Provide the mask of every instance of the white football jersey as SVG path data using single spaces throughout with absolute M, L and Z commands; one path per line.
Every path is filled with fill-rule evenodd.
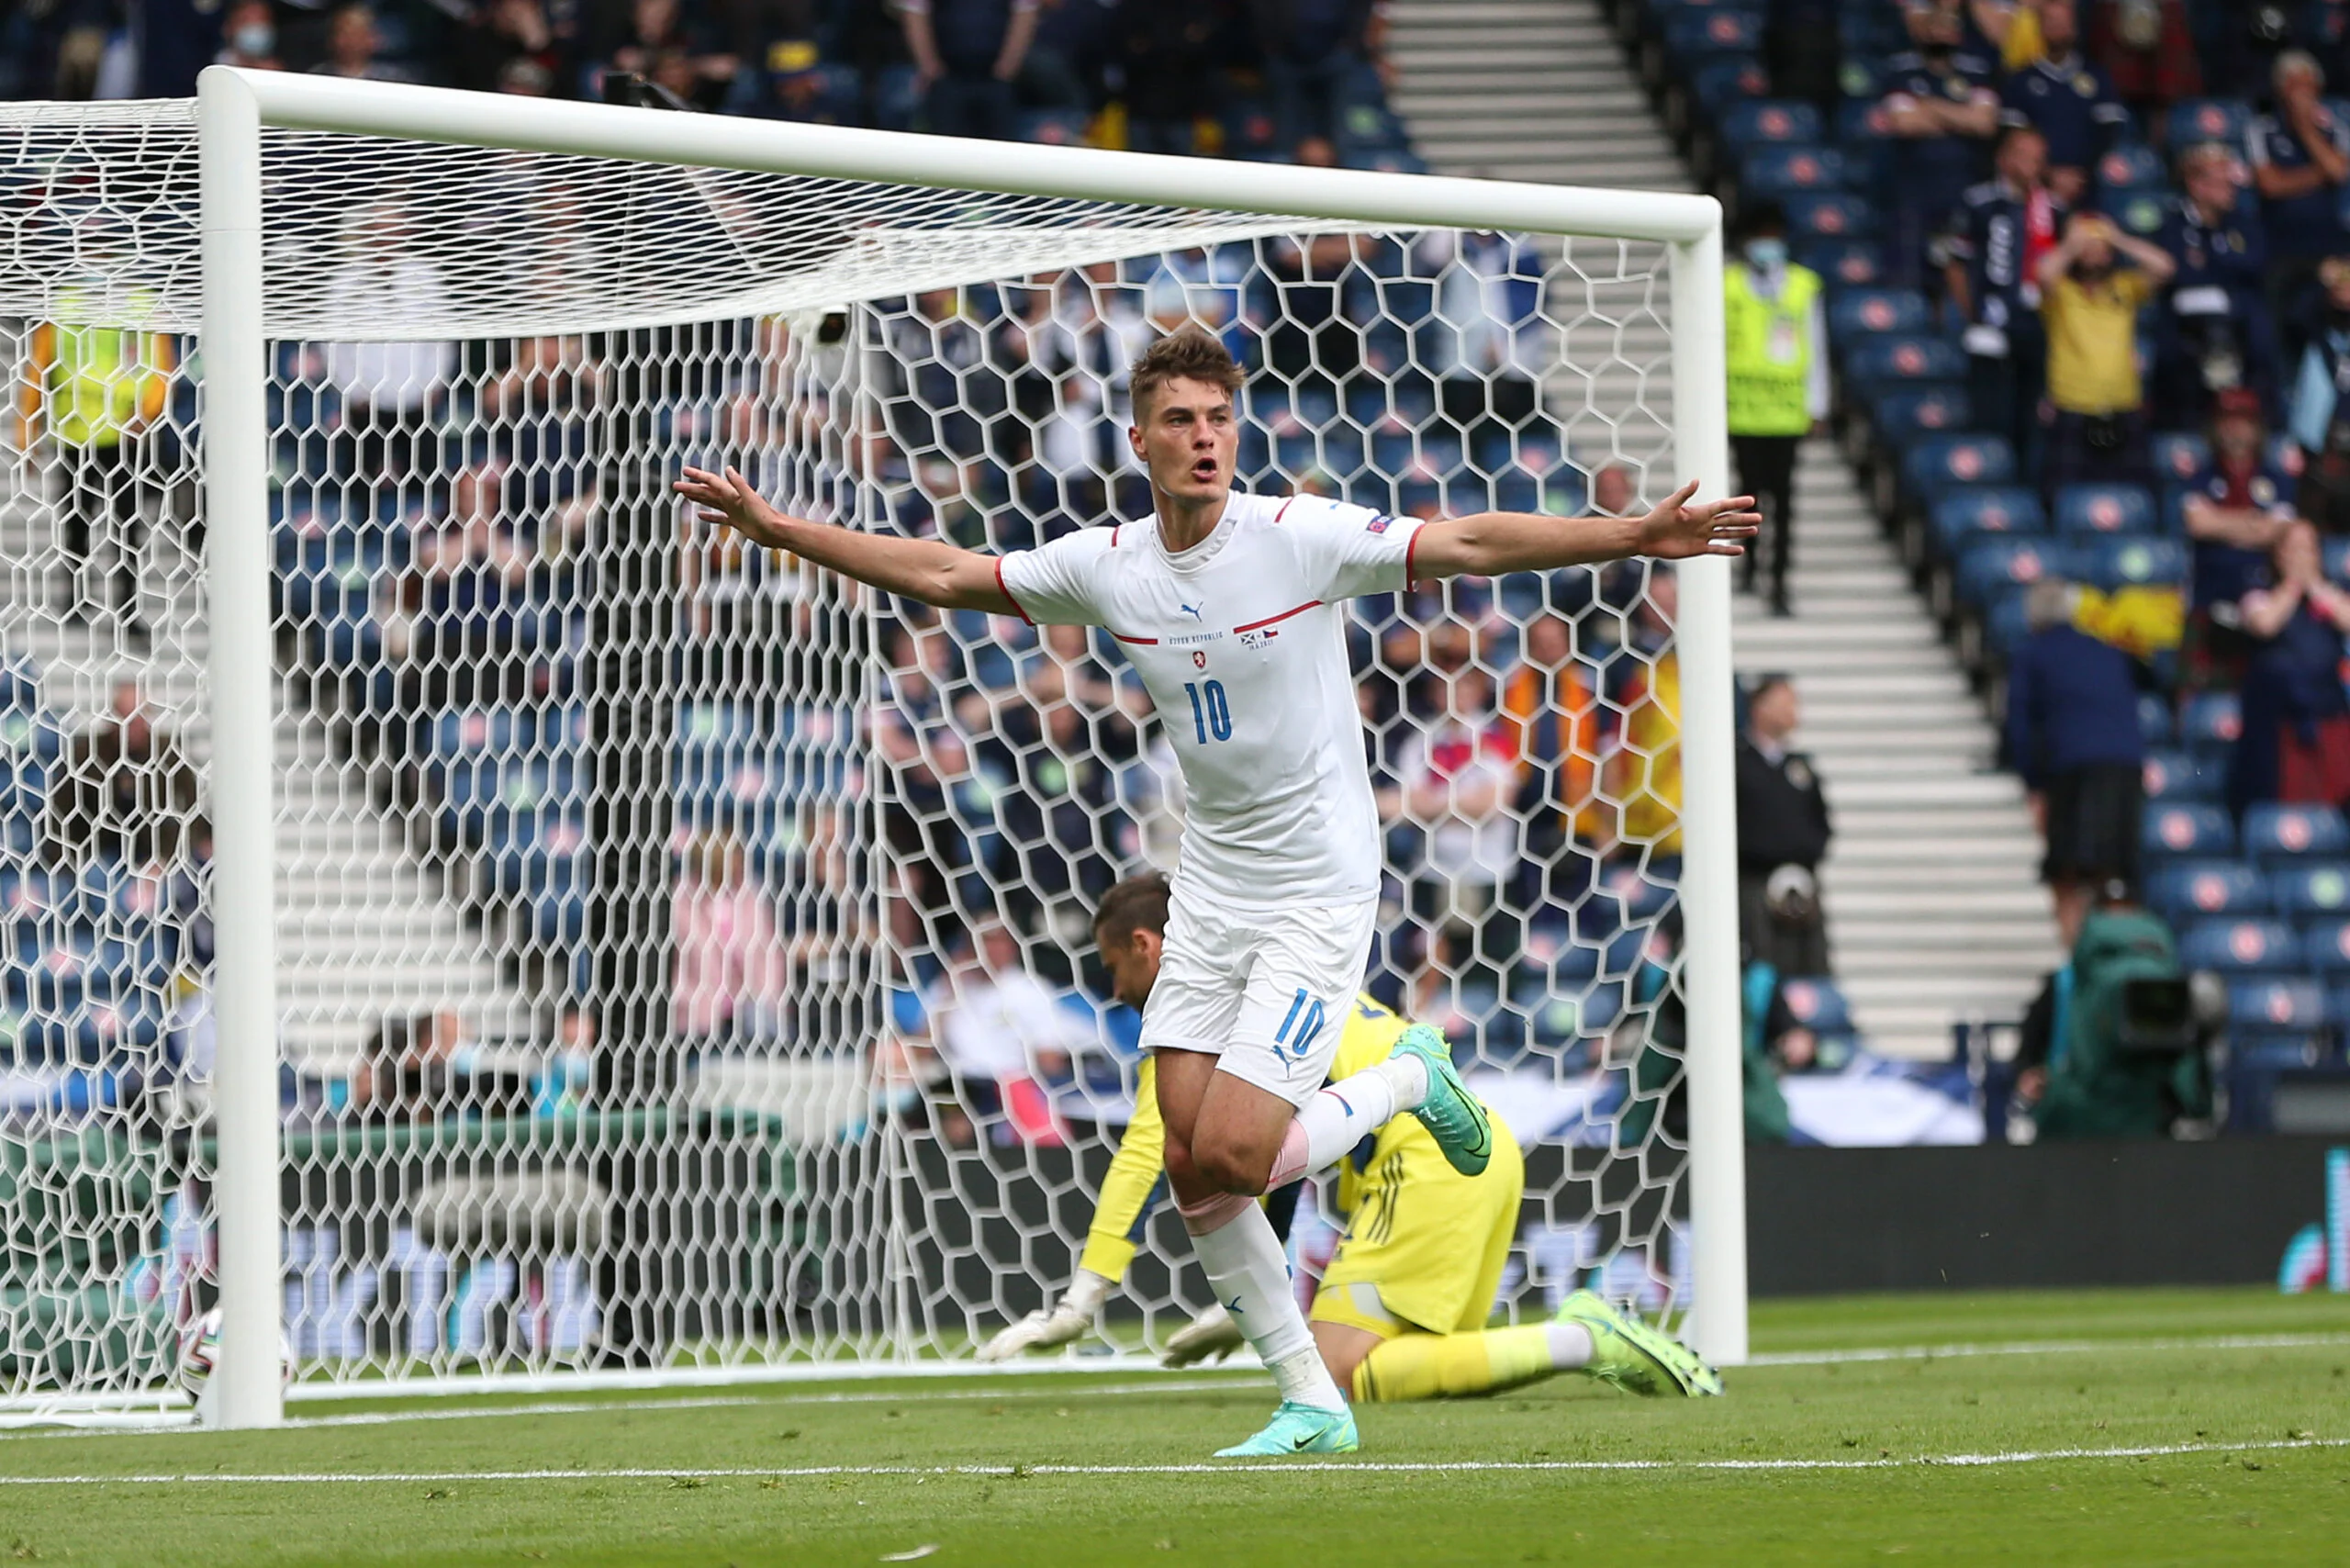
M 1235 492 L 1206 540 L 1178 555 L 1163 546 L 1157 518 L 1084 531 L 999 559 L 998 582 L 1027 621 L 1106 627 L 1136 664 L 1180 761 L 1188 805 L 1176 882 L 1231 906 L 1342 905 L 1377 895 L 1382 838 L 1365 760 L 1362 725 L 1343 639 L 1343 600 L 1404 588 L 1419 522 L 1325 498 L 1259 497 Z

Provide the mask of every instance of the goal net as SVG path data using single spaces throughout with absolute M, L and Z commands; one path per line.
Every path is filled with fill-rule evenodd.
M 242 1215 L 275 1287 L 229 1310 L 281 1321 L 296 1395 L 552 1378 L 763 1376 L 955 1358 L 1067 1281 L 1134 1091 L 1136 1018 L 1105 1000 L 1089 911 L 1116 879 L 1174 862 L 1181 801 L 1162 725 L 1109 638 L 889 600 L 695 525 L 666 489 L 683 465 L 737 467 L 788 512 L 1000 553 L 1147 510 L 1148 488 L 1127 450 L 1125 365 L 1156 334 L 1196 322 L 1247 366 L 1241 485 L 1338 495 L 1394 514 L 1642 509 L 1702 458 L 1675 451 L 1668 243 L 1101 199 L 790 172 L 793 127 L 761 170 L 735 151 L 659 162 L 550 149 L 553 129 L 484 147 L 273 124 L 260 133 L 266 519 L 219 516 L 226 366 L 206 365 L 196 106 L 1 106 L 0 364 L 13 386 L 0 507 L 6 997 L 0 1016 L 0 1412 L 184 1409 L 236 1224 L 218 1133 L 234 1052 L 268 1071 L 275 1213 Z M 1639 565 L 1423 589 L 1357 604 L 1348 629 L 1388 856 L 1371 994 L 1438 1025 L 1528 1152 L 1528 1203 L 1497 1311 L 1534 1313 L 1583 1282 L 1658 1316 L 1685 1310 L 1691 1282 L 1685 1048 L 1697 993 L 1684 976 L 1683 693 L 1673 578 Z M 267 747 L 214 746 L 227 685 L 253 672 L 214 650 L 226 530 L 265 527 Z M 1172 1212 L 1157 1215 L 1091 1352 L 1147 1350 L 1208 1302 Z M 228 870 L 211 825 L 260 793 L 274 803 L 269 932 L 213 915 Z M 275 1030 L 218 1029 L 214 1002 L 259 975 Z M 1308 1279 L 1347 1221 L 1303 1204 L 1292 1242 Z

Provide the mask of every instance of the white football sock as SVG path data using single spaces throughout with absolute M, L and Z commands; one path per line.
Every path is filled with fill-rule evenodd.
M 1552 1368 L 1562 1371 L 1578 1369 L 1588 1365 L 1596 1352 L 1589 1329 L 1579 1324 L 1555 1322 L 1547 1326 Z
M 1385 1059 L 1322 1089 L 1297 1112 L 1269 1176 L 1269 1190 L 1326 1170 L 1397 1114 L 1418 1104 L 1427 1093 L 1426 1066 L 1414 1057 Z
M 1255 1202 L 1244 1200 L 1237 1209 L 1217 1202 L 1202 1204 L 1185 1221 L 1214 1226 L 1192 1236 L 1193 1248 L 1221 1305 L 1226 1308 L 1252 1348 L 1273 1374 L 1284 1400 L 1325 1409 L 1343 1410 L 1348 1403 L 1324 1367 L 1294 1294 L 1282 1248 L 1262 1209 Z

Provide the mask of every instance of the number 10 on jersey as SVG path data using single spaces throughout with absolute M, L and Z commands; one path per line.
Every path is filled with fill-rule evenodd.
M 1229 741 L 1232 734 L 1232 722 L 1225 689 L 1218 680 L 1210 679 L 1204 682 L 1186 683 L 1184 689 L 1190 700 L 1198 743 L 1204 745 L 1212 738 L 1216 741 Z

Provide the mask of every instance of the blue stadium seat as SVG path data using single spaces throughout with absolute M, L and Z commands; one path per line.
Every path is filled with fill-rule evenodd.
M 2087 545 L 2082 564 L 2086 582 L 2109 592 L 2125 587 L 2169 587 L 2184 585 L 2188 572 L 2188 548 L 2182 541 L 2166 538 L 2124 537 L 2095 540 Z
M 1902 479 L 1911 493 L 1929 498 L 1950 486 L 2004 485 L 2013 482 L 2017 472 L 2013 452 L 2004 437 L 1972 434 L 1936 436 L 1921 441 L 1905 454 L 1902 465 Z
M 1840 192 L 1847 188 L 1851 177 L 1842 152 L 1838 149 L 1818 146 L 1766 144 L 1748 151 L 1741 166 L 1740 186 L 1746 199 L 1769 199 L 1781 201 L 1806 193 Z
M 2223 770 L 2188 752 L 2165 748 L 2148 750 L 2143 767 L 2144 788 L 2147 800 L 2177 802 L 2216 801 L 2224 786 Z
M 2248 918 L 2202 921 L 2190 927 L 2178 946 L 2181 962 L 2189 969 L 2210 969 L 2227 974 L 2257 974 L 2296 969 L 2300 967 L 2300 943 L 2291 929 L 2279 921 Z
M 1875 335 L 1853 342 L 1845 353 L 1844 373 L 1849 380 L 1861 385 L 1865 396 L 1898 389 L 1903 384 L 1923 382 L 1962 382 L 1968 373 L 1964 356 L 1947 341 L 1932 336 L 1897 333 Z
M 2229 1017 L 2232 1029 L 2259 1032 L 2314 1030 L 2334 1022 L 2337 1016 L 2327 991 L 2315 980 L 2305 979 L 2263 979 L 2239 982 L 2229 988 Z
M 2319 916 L 2350 916 L 2350 863 L 2335 861 L 2288 865 L 2271 872 L 2268 877 L 2274 908 L 2280 914 L 2300 919 Z
M 2241 705 L 2233 692 L 2209 692 L 2189 699 L 2179 714 L 2178 734 L 2188 745 L 2200 748 L 2215 748 L 2233 745 L 2242 732 Z
M 1851 1033 L 1853 1027 L 1849 1002 L 1834 980 L 1823 977 L 1783 978 L 1780 996 L 1797 1024 L 1819 1035 L 1841 1035 Z
M 2169 194 L 2158 186 L 2139 186 L 2102 189 L 2097 196 L 2097 208 L 2128 233 L 2142 238 L 2152 238 L 2161 230 L 2169 211 Z
M 2239 99 L 2194 99 L 2178 102 L 2169 112 L 2165 144 L 2176 152 L 2202 142 L 2218 141 L 2240 152 L 2251 116 L 2250 105 Z
M 2043 536 L 2047 532 L 2047 521 L 2037 493 L 2013 486 L 1970 486 L 1946 489 L 1933 498 L 1930 512 L 1932 532 L 1945 555 L 1955 557 L 1965 546 L 1983 536 Z
M 1930 310 L 1923 295 L 1912 290 L 1870 288 L 1841 290 L 1835 295 L 1827 312 L 1830 338 L 1841 342 L 1859 334 L 1903 333 L 1915 334 L 1930 331 Z
M 1082 111 L 1061 109 L 1037 109 L 1023 112 L 1014 122 L 1014 136 L 1019 141 L 1055 146 L 1080 146 L 1087 144 L 1088 118 Z
M 2241 859 L 2177 859 L 2159 866 L 2146 880 L 2147 904 L 2177 927 L 2205 918 L 2271 914 L 2273 889 L 2255 868 Z
M 1760 10 L 1725 7 L 1692 7 L 1673 13 L 1664 17 L 1663 37 L 1665 50 L 1678 67 L 1678 73 L 1686 75 L 1698 62 L 1722 56 L 1751 57 L 1760 50 L 1763 23 Z
M 2340 812 L 2332 807 L 2270 803 L 2254 804 L 2244 815 L 2242 846 L 2244 853 L 2270 863 L 2310 857 L 2350 858 L 2350 824 L 2345 824 Z
M 2350 974 L 2350 920 L 2316 920 L 2305 924 L 2302 930 L 2302 962 L 2313 971 L 2337 978 Z
M 1225 146 L 1229 155 L 1243 158 L 1279 151 L 1280 123 L 1271 106 L 1262 100 L 1242 97 L 1227 100 L 1220 117 Z
M 2141 487 L 2129 485 L 2076 484 L 2064 487 L 2054 497 L 2053 516 L 2057 532 L 2067 537 L 2143 533 L 2151 531 L 2155 517 L 2153 498 Z
M 2350 582 L 2350 538 L 2326 538 L 2321 542 L 2322 570 L 2328 579 L 2338 584 Z
M 1958 564 L 1955 584 L 1961 600 L 1977 607 L 1986 606 L 2011 585 L 2026 586 L 2048 577 L 2072 577 L 2076 564 L 2072 550 L 2048 539 L 1991 537 L 1981 540 L 1967 548 Z
M 1822 140 L 1818 111 L 1811 103 L 1795 100 L 1758 100 L 1737 103 L 1722 113 L 1718 123 L 1722 140 L 1734 149 L 1769 143 L 1816 143 Z
M 2161 156 L 2146 146 L 2132 143 L 2116 147 L 2098 162 L 2095 174 L 2096 182 L 2106 190 L 2143 187 L 2163 188 L 2168 181 Z
M 2170 706 L 2164 699 L 2150 693 L 2140 696 L 2138 706 L 2139 726 L 2142 738 L 2150 745 L 2168 745 L 2177 734 L 2177 725 Z
M 1695 113 L 1701 116 L 1745 101 L 1766 97 L 1770 87 L 1769 74 L 1759 57 L 1738 57 L 1709 60 L 1691 73 L 1689 95 Z
M 1837 110 L 1833 140 L 1844 149 L 1856 174 L 1855 187 L 1874 195 L 1886 191 L 1893 167 L 1894 147 L 1889 118 L 1881 102 L 1874 99 L 1848 99 Z
M 2184 484 L 2192 480 L 2205 469 L 2211 458 L 2208 441 L 2200 433 L 2179 431 L 2155 433 L 2151 438 L 2151 452 L 2154 468 L 2159 481 L 2165 484 Z
M 1876 208 L 1864 197 L 1845 192 L 1808 192 L 1790 196 L 1783 201 L 1791 244 L 1813 239 L 1841 239 L 1872 236 L 1880 225 Z
M 1877 437 L 1897 451 L 1906 450 L 1922 440 L 1966 430 L 1973 420 L 1971 399 L 1963 386 L 1936 385 L 1886 390 L 1876 398 L 1869 416 Z
M 2212 857 L 2233 855 L 2236 851 L 2235 825 L 2226 812 L 2215 805 L 2162 803 L 2149 806 L 2143 822 L 2143 844 L 2148 853 L 2160 856 Z
M 1348 169 L 1390 174 L 1422 175 L 1430 174 L 1430 167 L 1423 156 L 1411 148 L 1353 149 L 1341 155 L 1341 166 Z
M 1820 274 L 1830 287 L 1873 287 L 1880 285 L 1886 273 L 1882 250 L 1875 242 L 1863 240 L 1812 240 L 1794 248 L 1795 259 Z

